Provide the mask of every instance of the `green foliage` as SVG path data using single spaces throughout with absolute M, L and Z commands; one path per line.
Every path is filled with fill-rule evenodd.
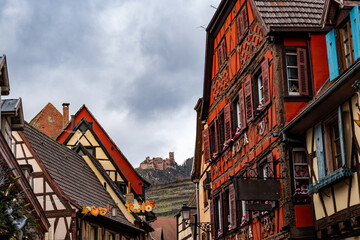
M 20 193 L 17 187 L 17 178 L 12 177 L 8 168 L 0 165 L 0 239 L 22 239 L 36 239 L 36 236 L 39 236 L 39 233 L 35 232 L 36 226 L 36 220 L 31 213 L 27 209 L 29 204 L 25 202 L 21 191 Z

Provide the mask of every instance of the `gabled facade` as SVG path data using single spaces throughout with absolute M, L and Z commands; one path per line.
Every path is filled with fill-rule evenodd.
M 18 164 L 14 156 L 13 149 L 11 131 L 14 130 L 23 130 L 24 126 L 24 122 L 22 104 L 21 98 L 17 99 L 3 99 L 3 95 L 9 95 L 10 88 L 9 83 L 7 67 L 6 56 L 0 56 L 0 85 L 1 91 L 0 98 L 1 102 L 0 121 L 0 169 L 8 168 L 10 171 L 8 172 L 9 176 L 1 176 L 1 185 L 5 184 L 9 184 L 8 188 L 3 192 L 1 194 L 2 207 L 7 209 L 1 208 L 2 213 L 9 214 L 6 218 L 12 217 L 13 224 L 21 218 L 26 221 L 19 230 L 26 226 L 28 220 L 25 213 L 24 216 L 10 216 L 13 214 L 18 214 L 20 210 L 16 209 L 8 211 L 10 206 L 3 204 L 7 201 L 6 197 L 8 197 L 6 191 L 11 191 L 11 188 L 16 188 L 21 195 L 19 198 L 24 200 L 29 205 L 26 209 L 36 220 L 35 224 L 37 225 L 36 229 L 29 229 L 32 231 L 39 233 L 38 239 L 43 239 L 44 234 L 48 231 L 50 225 L 41 206 L 34 193 L 32 187 L 33 187 L 31 179 L 28 174 L 31 170 L 28 165 L 22 164 Z M 0 238 L 6 238 L 8 226 L 3 225 L 3 221 L 0 230 Z M 5 180 L 10 176 L 12 178 L 17 179 L 13 187 Z M 3 174 L 6 172 L 2 171 L 0 172 Z
M 203 136 L 203 153 L 205 165 L 210 162 L 212 192 L 211 196 L 210 211 L 212 227 L 211 239 L 314 239 L 314 224 L 312 217 L 311 200 L 307 193 L 307 186 L 309 182 L 309 176 L 304 159 L 304 148 L 293 149 L 296 153 L 292 155 L 284 143 L 292 140 L 282 138 L 281 131 L 291 120 L 295 118 L 321 88 L 328 78 L 329 74 L 327 62 L 322 60 L 327 57 L 326 44 L 326 35 L 328 27 L 323 28 L 323 13 L 325 1 L 289 1 L 231 0 L 222 0 L 207 28 L 207 36 L 203 100 L 200 119 L 204 125 Z
M 27 123 L 23 132 L 13 132 L 14 147 L 17 160 L 20 165 L 30 165 L 34 171 L 30 174 L 32 179 L 34 191 L 51 225 L 49 232 L 44 239 L 121 239 L 124 237 L 128 239 L 135 239 L 141 236 L 145 237 L 143 231 L 135 226 L 135 219 L 126 209 L 125 205 L 120 201 L 116 202 L 106 190 L 93 171 L 93 166 L 87 164 L 83 158 L 75 152 L 58 143 L 29 125 Z M 96 214 L 89 214 L 90 210 L 84 210 L 84 206 L 92 209 Z M 99 214 L 99 209 L 106 209 L 106 214 Z
M 308 164 L 300 168 L 308 167 L 310 180 L 308 191 L 312 197 L 312 205 L 314 209 L 314 216 L 317 239 L 355 239 L 359 237 L 360 203 L 359 141 L 360 137 L 359 105 L 360 75 L 360 31 L 359 10 L 358 1 L 327 1 L 323 17 L 323 25 L 327 27 L 326 42 L 327 58 L 323 59 L 329 66 L 329 79 L 311 101 L 283 130 L 283 135 L 294 140 L 288 143 L 289 149 L 297 147 L 303 149 L 304 156 L 307 161 L 300 161 Z M 294 163 L 299 162 L 294 159 Z
M 122 153 L 93 116 L 85 105 L 83 105 L 67 124 L 64 128 L 64 131 L 57 137 L 57 141 L 71 148 L 73 148 L 81 144 L 101 165 L 104 170 L 119 188 L 124 195 L 129 192 L 131 192 L 135 195 L 136 199 L 141 200 L 145 199 L 145 190 L 150 184 L 139 175 L 137 173 Z

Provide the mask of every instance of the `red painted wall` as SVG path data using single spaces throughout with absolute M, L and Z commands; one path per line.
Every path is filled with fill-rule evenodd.
M 320 88 L 325 82 L 329 77 L 329 72 L 327 56 L 326 43 L 325 35 L 312 35 L 311 37 L 310 46 L 312 63 L 313 67 L 314 85 L 315 94 L 317 93 Z
M 136 193 L 142 195 L 142 188 L 144 184 L 137 174 L 135 172 L 131 166 L 127 161 L 117 149 L 116 147 L 107 136 L 106 134 L 97 123 L 95 120 L 87 110 L 85 106 L 75 115 L 75 126 L 84 118 L 89 122 L 93 122 L 93 129 L 100 140 L 112 158 L 120 169 L 123 174 L 127 180 L 131 183 L 131 186 Z M 66 139 L 70 133 L 65 131 L 58 137 L 57 141 L 63 144 Z M 71 123 L 65 130 L 71 131 Z
M 305 102 L 286 102 L 284 103 L 285 107 L 286 119 L 286 124 L 288 124 L 293 118 L 297 116 L 300 111 L 305 107 L 307 103 Z

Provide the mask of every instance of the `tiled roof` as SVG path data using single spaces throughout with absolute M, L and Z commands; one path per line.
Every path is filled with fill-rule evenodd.
M 59 135 L 63 127 L 63 117 L 61 113 L 50 103 L 49 103 L 30 121 L 30 125 L 34 127 L 40 131 L 54 139 Z
M 259 12 L 266 25 L 272 27 L 318 27 L 320 26 L 325 0 L 284 0 L 280 1 L 274 0 L 254 0 L 254 1 Z
M 155 240 L 160 240 L 161 234 L 161 230 L 165 240 L 171 240 L 176 239 L 177 234 L 176 231 L 176 225 L 177 223 L 175 218 L 172 218 L 158 217 L 157 220 L 150 224 L 154 227 L 155 231 L 154 233 L 151 233 L 152 237 L 154 237 Z
M 83 158 L 74 151 L 59 143 L 27 124 L 26 123 L 23 133 L 51 176 L 64 194 L 68 196 L 71 200 L 78 202 L 81 207 L 86 201 L 87 205 L 96 205 L 96 207 L 105 207 L 109 203 L 114 204 L 114 202 Z M 111 217 L 108 213 L 106 217 L 134 229 L 141 231 L 127 220 L 121 211 L 117 211 L 117 216 Z

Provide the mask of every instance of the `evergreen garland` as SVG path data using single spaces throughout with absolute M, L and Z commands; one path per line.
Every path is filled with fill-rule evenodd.
M 20 193 L 16 185 L 17 185 L 18 177 L 13 177 L 8 167 L 2 166 L 0 164 L 0 239 L 20 240 L 21 239 L 36 239 L 36 236 L 40 236 L 40 233 L 36 231 L 36 220 L 32 214 L 28 210 L 29 203 L 25 202 L 21 191 Z

